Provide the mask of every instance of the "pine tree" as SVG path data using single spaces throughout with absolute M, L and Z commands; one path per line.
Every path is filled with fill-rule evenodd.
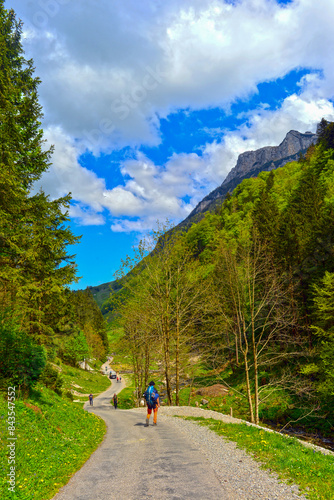
M 62 328 L 59 323 L 63 320 L 65 303 L 67 299 L 64 293 L 64 288 L 75 280 L 76 267 L 73 256 L 67 254 L 67 245 L 73 245 L 78 240 L 64 223 L 68 221 L 67 213 L 63 213 L 63 208 L 69 205 L 69 196 L 51 201 L 43 192 L 26 199 L 23 219 L 25 228 L 21 232 L 20 255 L 17 261 L 17 265 L 21 271 L 20 281 L 16 298 L 16 302 L 22 316 L 24 328 L 44 343 L 48 343 L 45 335 L 61 334 Z
M 262 191 L 253 213 L 253 219 L 258 230 L 260 239 L 267 244 L 268 249 L 272 250 L 274 245 L 273 237 L 277 232 L 279 221 L 279 213 L 275 199 L 271 194 L 274 183 L 275 176 L 272 170 L 266 180 L 266 186 Z
M 314 294 L 314 309 L 315 325 L 313 325 L 313 331 L 321 340 L 319 351 L 320 361 L 318 361 L 319 390 L 326 395 L 333 395 L 334 391 L 334 315 L 334 273 L 326 272 L 319 285 L 314 286 L 313 290 Z
M 0 199 L 0 309 L 11 309 L 14 314 L 21 317 L 21 326 L 40 343 L 49 343 L 50 336 L 61 333 L 65 328 L 69 329 L 70 314 L 67 319 L 66 291 L 69 284 L 75 281 L 76 266 L 72 256 L 67 255 L 67 246 L 79 241 L 65 224 L 68 220 L 67 210 L 69 206 L 70 196 L 51 201 L 43 192 L 32 196 L 31 191 L 33 185 L 48 168 L 52 150 L 44 147 L 43 131 L 41 127 L 42 112 L 37 92 L 40 81 L 34 74 L 33 61 L 25 59 L 21 41 L 22 23 L 16 19 L 14 11 L 4 9 L 4 0 L 0 0 Z
M 21 41 L 22 23 L 17 21 L 13 10 L 7 11 L 4 7 L 4 1 L 0 0 L 0 160 L 0 269 L 0 283 L 4 292 L 2 299 L 8 299 L 15 289 L 20 272 L 17 266 L 17 260 L 20 256 L 20 237 L 23 225 L 24 206 L 30 189 L 32 185 L 48 167 L 51 150 L 43 151 L 43 132 L 39 125 L 42 115 L 41 108 L 38 102 L 37 89 L 40 80 L 33 76 L 33 61 L 24 59 Z
M 330 149 L 334 149 L 334 124 L 333 122 L 329 122 L 323 118 L 317 127 L 318 143 L 319 144 L 320 144 L 322 148 L 326 150 Z
M 0 0 L 0 132 L 1 139 L 0 148 L 0 155 L 1 171 L 5 170 L 14 177 L 15 183 L 27 191 L 32 185 L 48 167 L 51 150 L 43 151 L 43 132 L 39 125 L 43 115 L 38 99 L 37 89 L 40 82 L 39 78 L 34 77 L 33 60 L 25 60 L 21 43 L 22 25 L 21 21 L 17 21 L 13 10 L 4 10 L 4 1 Z

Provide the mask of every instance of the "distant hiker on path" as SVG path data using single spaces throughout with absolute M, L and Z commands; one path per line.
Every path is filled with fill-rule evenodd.
M 93 394 L 90 394 L 89 396 L 89 400 L 90 406 L 93 406 Z
M 158 392 L 157 391 L 154 386 L 155 385 L 154 381 L 151 381 L 148 387 L 144 393 L 144 397 L 146 401 L 147 407 L 147 416 L 145 426 L 149 426 L 149 420 L 153 409 L 154 414 L 153 419 L 153 425 L 157 425 L 157 416 L 158 408 L 160 407 L 159 396 Z
M 117 409 L 118 401 L 118 399 L 116 393 L 114 393 L 113 400 L 113 402 L 115 410 Z

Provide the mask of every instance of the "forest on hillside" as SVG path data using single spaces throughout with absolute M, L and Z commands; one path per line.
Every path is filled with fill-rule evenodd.
M 122 326 L 136 377 L 136 385 L 144 390 L 148 382 L 150 366 L 155 363 L 161 368 L 166 384 L 167 404 L 179 404 L 182 380 L 191 384 L 193 360 L 200 359 L 207 367 L 222 374 L 230 372 L 229 380 L 233 391 L 233 380 L 242 380 L 240 396 L 247 399 L 248 416 L 252 422 L 268 419 L 303 423 L 330 433 L 334 424 L 334 183 L 334 124 L 322 119 L 318 127 L 318 142 L 296 161 L 277 169 L 243 181 L 214 213 L 210 212 L 198 223 L 193 224 L 188 231 L 171 231 L 165 226 L 142 242 L 133 258 L 126 258 L 120 273 L 121 290 L 114 290 L 102 309 L 112 315 L 114 325 Z
M 74 256 L 68 254 L 68 246 L 77 243 L 80 238 L 73 235 L 68 225 L 68 211 L 71 195 L 52 200 L 42 191 L 35 193 L 32 186 L 49 167 L 52 156 L 52 148 L 46 149 L 41 126 L 42 110 L 38 100 L 39 77 L 34 76 L 33 61 L 25 58 L 21 43 L 22 25 L 17 19 L 13 10 L 6 10 L 0 0 L 0 172 L 0 390 L 6 390 L 9 385 L 17 386 L 25 395 L 40 377 L 51 387 L 61 393 L 61 382 L 58 372 L 49 364 L 57 359 L 73 365 L 87 357 L 104 360 L 108 349 L 106 326 L 100 310 L 89 291 L 72 292 L 68 286 L 77 281 Z

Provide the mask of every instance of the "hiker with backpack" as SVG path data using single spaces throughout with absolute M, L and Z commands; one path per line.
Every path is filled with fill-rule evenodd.
M 149 426 L 149 420 L 153 409 L 154 414 L 153 419 L 153 425 L 157 425 L 157 416 L 158 408 L 160 407 L 159 396 L 158 392 L 155 388 L 154 385 L 155 385 L 154 381 L 151 381 L 148 387 L 144 393 L 144 397 L 146 401 L 147 407 L 147 414 L 145 426 Z
M 118 401 L 118 399 L 116 393 L 114 393 L 113 400 L 113 402 L 115 410 L 117 409 Z
M 92 392 L 89 396 L 89 402 L 92 407 L 93 405 L 93 396 Z

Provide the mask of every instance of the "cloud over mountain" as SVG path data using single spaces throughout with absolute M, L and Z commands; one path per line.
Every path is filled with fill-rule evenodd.
M 241 152 L 279 143 L 290 129 L 314 131 L 316 124 L 322 117 L 333 119 L 334 68 L 332 64 L 334 3 L 330 0 L 299 0 L 285 4 L 270 0 L 242 0 L 236 3 L 217 0 L 150 1 L 139 3 L 135 1 L 52 0 L 23 2 L 12 0 L 6 7 L 13 6 L 25 23 L 25 50 L 34 60 L 43 83 L 40 88 L 41 101 L 45 111 L 45 127 L 48 138 L 56 145 L 52 167 L 42 180 L 43 187 L 53 195 L 71 191 L 76 204 L 71 213 L 85 224 L 103 224 L 108 217 L 115 218 L 111 224 L 114 230 L 123 231 L 144 228 L 155 218 L 169 217 L 176 220 L 184 218 L 205 194 L 221 183 Z M 223 127 L 220 134 L 213 139 L 208 132 L 204 141 L 192 152 L 173 152 L 160 164 L 141 151 L 143 147 L 159 148 L 164 139 L 160 122 L 174 113 L 192 113 L 196 110 L 218 109 L 226 117 L 236 103 L 244 104 L 243 120 L 230 128 Z M 105 174 L 83 166 L 79 160 L 85 151 L 97 156 L 118 151 L 125 147 L 131 147 L 132 155 L 119 161 L 118 175 L 124 179 L 114 184 Z M 247 106 L 253 96 L 259 95 L 259 85 L 264 82 L 278 82 L 291 72 L 304 69 L 298 89 L 283 88 L 275 106 L 268 104 L 266 95 L 260 95 L 260 104 Z

